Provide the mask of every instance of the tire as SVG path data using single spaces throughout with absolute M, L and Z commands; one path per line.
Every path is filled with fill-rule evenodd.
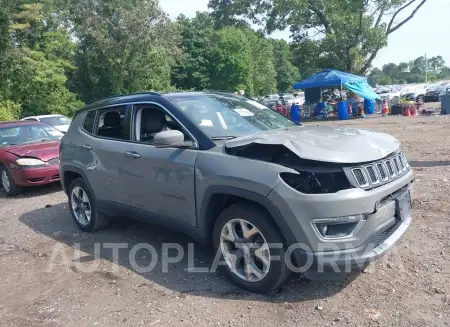
M 5 166 L 0 164 L 0 184 L 6 193 L 7 196 L 15 196 L 22 193 L 23 189 L 17 185 L 16 184 L 13 179 L 11 174 L 7 168 Z M 6 180 L 3 179 L 5 178 Z
M 290 271 L 285 261 L 286 246 L 285 241 L 278 229 L 274 224 L 269 214 L 255 205 L 244 203 L 239 203 L 231 206 L 222 211 L 215 224 L 213 231 L 213 244 L 216 251 L 220 251 L 222 261 L 225 257 L 223 247 L 227 248 L 228 241 L 223 242 L 222 232 L 227 223 L 233 224 L 236 220 L 243 219 L 250 224 L 248 226 L 256 227 L 265 241 L 269 244 L 281 244 L 281 247 L 276 248 L 272 247 L 269 248 L 270 256 L 269 260 L 270 264 L 265 276 L 260 280 L 253 281 L 245 280 L 242 275 L 247 273 L 245 271 L 239 276 L 238 270 L 233 271 L 230 267 L 228 263 L 222 265 L 227 276 L 232 282 L 242 288 L 255 293 L 268 293 L 278 289 L 285 281 L 289 275 Z M 274 256 L 279 256 L 280 260 L 273 260 Z M 241 261 L 247 262 L 244 258 Z
M 77 178 L 69 184 L 68 193 L 68 197 L 69 207 L 72 217 L 77 225 L 82 231 L 89 232 L 94 232 L 99 230 L 105 227 L 108 223 L 108 217 L 99 211 L 96 206 L 96 201 L 89 188 L 85 182 L 82 178 Z M 74 206 L 77 201 L 73 201 L 73 191 L 75 190 L 77 194 L 83 194 L 82 198 L 85 199 L 87 198 L 89 202 L 89 207 L 88 209 L 86 203 L 87 202 L 83 201 L 84 213 L 89 209 L 90 213 L 90 217 L 88 220 L 86 214 L 77 213 L 79 216 L 77 216 Z M 83 222 L 80 216 L 83 216 L 87 219 Z M 80 189 L 83 193 L 78 193 Z
M 424 101 L 424 96 L 423 95 L 419 95 L 417 98 L 417 102 Z

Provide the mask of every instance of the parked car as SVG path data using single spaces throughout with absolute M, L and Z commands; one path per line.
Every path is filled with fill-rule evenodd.
M 0 123 L 0 170 L 1 184 L 7 195 L 12 196 L 19 194 L 24 187 L 41 185 L 60 181 L 59 170 L 59 143 L 63 134 L 51 126 L 38 122 L 20 121 L 15 122 L 4 122 Z
M 440 97 L 442 96 L 450 93 L 450 83 L 447 82 L 440 90 L 439 98 L 439 102 L 441 100 Z
M 285 94 L 280 94 L 279 100 L 284 100 L 288 105 L 292 105 L 296 99 L 294 95 L 295 94 L 289 93 L 283 93 Z
M 32 116 L 23 118 L 22 120 L 27 121 L 38 121 L 52 126 L 57 129 L 61 132 L 63 133 L 67 132 L 69 126 L 71 121 L 70 118 L 67 117 L 63 115 L 41 115 L 37 116 Z
M 60 171 L 63 187 L 68 197 L 69 209 L 75 222 L 82 231 L 91 232 L 106 227 L 109 216 L 132 216 L 179 230 L 202 242 L 211 243 L 224 259 L 224 271 L 235 284 L 254 292 L 267 292 L 281 285 L 295 265 L 309 279 L 325 279 L 340 276 L 351 267 L 363 266 L 384 254 L 402 237 L 411 222 L 411 200 L 409 190 L 414 176 L 397 140 L 389 135 L 339 126 L 299 126 L 281 115 L 257 103 L 232 94 L 216 92 L 188 92 L 166 94 L 144 93 L 119 96 L 94 102 L 76 115 L 68 131 L 62 139 Z
M 440 95 L 441 93 L 445 88 L 448 84 L 448 82 L 444 82 L 446 83 L 436 84 L 428 88 L 426 94 L 425 92 L 424 101 L 427 102 L 439 102 L 440 100 Z
M 276 110 L 277 105 L 278 101 L 276 100 L 265 100 L 264 102 L 264 100 L 260 103 L 263 105 L 273 110 Z

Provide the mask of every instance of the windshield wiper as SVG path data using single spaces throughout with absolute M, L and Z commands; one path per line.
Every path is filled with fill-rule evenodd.
M 212 140 L 227 140 L 237 138 L 237 136 L 214 136 L 216 137 L 211 137 Z

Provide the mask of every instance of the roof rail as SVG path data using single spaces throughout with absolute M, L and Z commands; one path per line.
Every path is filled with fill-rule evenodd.
M 149 91 L 142 91 L 144 92 L 139 92 L 124 94 L 111 95 L 111 96 L 99 99 L 91 103 L 96 103 L 102 101 L 115 98 L 126 96 L 141 95 L 151 95 L 160 96 L 161 94 L 157 92 Z

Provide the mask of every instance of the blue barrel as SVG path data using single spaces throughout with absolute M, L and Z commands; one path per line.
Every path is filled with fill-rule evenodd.
M 294 122 L 299 123 L 301 119 L 301 106 L 298 104 L 293 104 L 291 107 L 290 116 L 291 118 Z
M 342 102 L 338 102 L 338 114 L 339 120 L 348 120 L 350 117 L 348 110 L 348 103 L 345 101 L 340 101 Z
M 326 107 L 327 103 L 325 102 L 320 102 L 318 103 L 317 104 L 317 109 L 316 113 L 318 117 L 319 116 L 323 114 L 326 110 Z
M 366 100 L 368 99 L 364 100 L 364 110 L 365 114 L 371 115 L 375 113 L 375 100 Z

